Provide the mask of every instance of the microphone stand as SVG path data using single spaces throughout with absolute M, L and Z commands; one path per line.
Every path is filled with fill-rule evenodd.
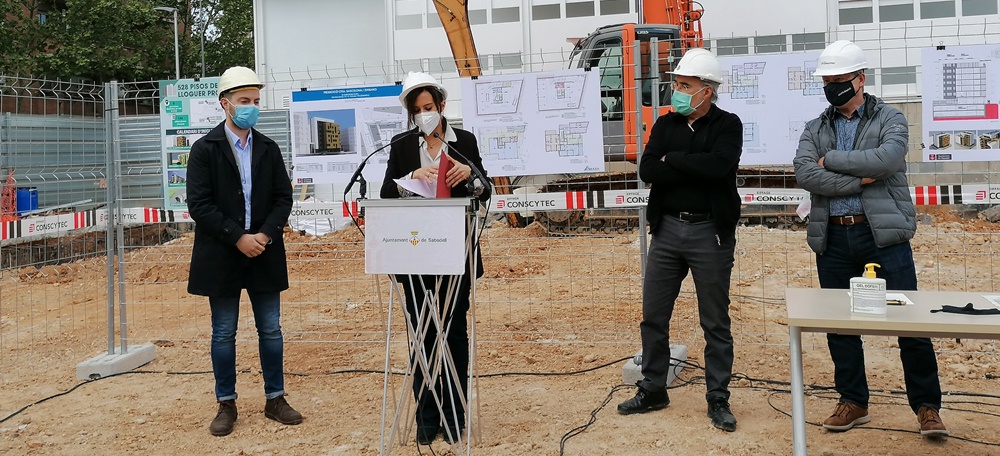
M 367 182 L 362 173 L 364 168 L 372 156 L 381 151 L 401 141 L 419 131 L 415 129 L 406 132 L 398 137 L 394 140 L 376 149 L 367 155 L 361 162 L 350 179 L 348 185 L 345 187 L 343 199 L 345 205 L 348 200 L 347 196 L 355 183 L 359 183 L 359 197 L 357 201 L 366 199 L 367 186 Z M 363 209 L 360 209 L 359 216 L 363 218 Z

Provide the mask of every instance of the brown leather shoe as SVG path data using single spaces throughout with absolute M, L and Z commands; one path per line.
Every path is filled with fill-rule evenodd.
M 265 410 L 265 416 L 280 423 L 288 425 L 296 425 L 302 422 L 302 415 L 291 407 L 287 402 L 284 395 L 266 401 Z
M 942 421 L 937 410 L 929 406 L 923 406 L 919 408 L 917 415 L 920 426 L 920 432 L 922 436 L 933 438 L 947 437 L 949 433 Z
M 850 429 L 857 425 L 868 423 L 870 419 L 867 409 L 851 403 L 845 402 L 839 402 L 836 407 L 832 415 L 823 422 L 823 427 L 828 430 L 842 432 Z
M 219 401 L 218 411 L 216 416 L 210 424 L 210 433 L 215 436 L 226 436 L 232 432 L 238 416 L 237 408 L 234 400 L 229 400 L 225 401 Z

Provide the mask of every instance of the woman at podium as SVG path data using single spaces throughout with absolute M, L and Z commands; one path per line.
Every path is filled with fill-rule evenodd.
M 410 126 L 414 128 L 393 138 L 384 181 L 380 193 L 381 198 L 398 198 L 411 195 L 396 183 L 395 179 L 419 179 L 436 188 L 438 197 L 475 197 L 484 202 L 490 198 L 489 186 L 478 180 L 487 178 L 475 136 L 470 132 L 450 126 L 442 114 L 446 104 L 447 90 L 429 74 L 410 72 L 406 78 L 399 99 L 408 114 Z M 458 276 L 395 276 L 403 287 L 410 328 L 419 328 L 423 317 L 423 325 L 429 325 L 427 333 L 422 339 L 423 352 L 430 360 L 437 349 L 435 343 L 440 339 L 446 340 L 456 375 L 448 368 L 436 379 L 426 379 L 419 367 L 415 369 L 413 384 L 416 406 L 417 443 L 428 445 L 440 434 L 450 443 L 457 442 L 465 428 L 465 409 L 463 405 L 468 383 L 469 345 L 467 319 L 471 284 L 467 265 L 465 274 Z M 446 333 L 442 338 L 424 310 L 435 311 L 442 316 L 441 321 Z M 476 278 L 483 274 L 481 257 L 476 248 Z M 451 293 L 453 299 L 446 299 L 447 290 L 457 287 L 457 292 Z M 435 309 L 424 309 L 428 303 L 434 303 Z

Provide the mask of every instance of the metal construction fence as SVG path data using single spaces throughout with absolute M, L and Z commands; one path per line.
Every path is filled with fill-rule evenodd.
M 36 378 L 62 385 L 75 364 L 115 345 L 153 342 L 163 345 L 190 343 L 207 348 L 211 330 L 207 301 L 185 292 L 192 239 L 184 212 L 162 211 L 163 177 L 156 84 L 148 82 L 95 86 L 6 77 L 0 89 L 0 169 L 5 179 L 12 169 L 18 187 L 34 187 L 42 214 L 4 223 L 0 249 L 0 382 L 29 387 Z M 493 200 L 481 240 L 486 273 L 477 290 L 478 340 L 486 347 L 514 344 L 618 344 L 626 354 L 639 347 L 643 247 L 647 236 L 640 230 L 641 204 L 610 204 L 619 191 L 642 188 L 631 162 L 615 162 L 597 176 L 512 177 L 514 193 L 539 191 L 565 197 L 567 209 L 531 213 L 522 208 L 512 209 L 538 223 L 510 228 Z M 904 65 L 908 71 L 873 68 L 871 92 L 879 94 L 906 87 L 888 100 L 906 115 L 910 124 L 909 178 L 919 205 L 920 225 L 913 246 L 921 289 L 997 292 L 1000 272 L 996 249 L 1000 228 L 973 216 L 1000 196 L 977 200 L 975 194 L 1000 181 L 1000 162 L 922 162 L 921 105 L 915 85 L 921 74 L 920 65 Z M 798 199 L 759 200 L 757 189 L 768 189 L 776 195 L 797 194 L 789 166 L 742 167 L 738 181 L 746 204 L 744 225 L 739 230 L 732 291 L 734 335 L 741 346 L 764 347 L 786 345 L 784 288 L 817 286 L 813 254 L 806 245 L 803 224 L 793 213 Z M 282 294 L 285 341 L 310 351 L 315 346 L 374 347 L 384 343 L 388 279 L 364 275 L 363 237 L 352 227 L 315 237 L 296 227 L 286 233 L 291 289 Z M 291 168 L 288 110 L 281 101 L 292 89 L 393 82 L 407 70 L 429 70 L 451 89 L 459 83 L 450 64 L 400 61 L 390 72 L 380 65 L 269 74 L 265 94 L 271 100 L 257 128 L 279 143 Z M 701 346 L 692 283 L 685 284 L 672 333 L 677 342 Z M 486 66 L 488 75 L 567 68 L 569 55 L 540 53 L 522 56 L 518 69 L 492 58 Z M 240 323 L 240 343 L 253 342 L 253 323 L 248 307 Z M 294 198 L 307 203 L 327 189 L 297 186 Z M 854 35 L 867 49 L 887 42 L 883 36 Z M 331 218 L 343 222 L 339 202 L 333 202 Z M 917 54 L 921 45 L 904 43 L 905 55 Z M 406 342 L 400 326 L 394 328 L 396 342 Z M 985 42 L 998 42 L 997 35 L 988 34 Z M 354 362 L 378 366 L 365 357 Z M 970 350 L 949 345 L 941 350 Z

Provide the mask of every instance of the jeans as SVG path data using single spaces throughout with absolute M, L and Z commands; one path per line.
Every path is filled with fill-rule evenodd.
M 664 389 L 670 364 L 669 325 L 673 309 L 683 281 L 690 269 L 695 284 L 700 322 L 706 341 L 704 355 L 706 372 L 707 400 L 729 399 L 728 386 L 731 380 L 734 357 L 729 310 L 730 300 L 729 296 L 731 272 L 734 265 L 735 235 L 720 238 L 712 221 L 687 223 L 669 216 L 664 216 L 653 235 L 648 253 L 643 288 L 643 320 L 640 325 L 642 345 L 642 373 L 644 377 L 639 386 L 652 392 Z
M 461 403 L 468 386 L 469 354 L 469 342 L 467 324 L 467 312 L 470 306 L 470 280 L 468 274 L 460 276 L 442 276 L 437 309 L 430 307 L 426 310 L 436 310 L 440 316 L 446 302 L 446 295 L 450 282 L 460 280 L 454 298 L 458 300 L 453 302 L 448 311 L 449 315 L 441 319 L 443 328 L 447 328 L 446 338 L 450 355 L 455 364 L 456 376 L 442 364 L 439 378 L 426 380 L 415 354 L 410 361 L 415 368 L 412 386 L 417 405 L 415 414 L 416 424 L 423 428 L 436 428 L 443 423 L 453 430 L 465 429 L 465 410 Z M 434 292 L 437 275 L 412 276 L 397 276 L 397 280 L 403 286 L 410 327 L 417 331 L 423 324 L 427 329 L 423 341 L 423 350 L 427 357 L 427 370 L 433 371 L 438 360 L 436 339 L 438 332 L 429 315 L 421 314 L 426 291 Z M 444 415 L 443 420 L 434 399 L 435 394 L 442 402 Z
M 237 398 L 236 387 L 236 335 L 239 317 L 239 295 L 223 297 L 210 297 L 212 325 L 211 356 L 215 381 L 215 393 L 218 401 L 233 400 Z M 248 290 L 258 334 L 259 355 L 263 374 L 265 395 L 268 400 L 284 395 L 283 370 L 283 340 L 280 324 L 280 292 L 259 293 Z
M 867 222 L 849 226 L 829 224 L 826 252 L 816 256 L 819 281 L 822 288 L 849 289 L 850 278 L 863 276 L 865 263 L 878 263 L 882 268 L 876 268 L 877 276 L 886 280 L 886 287 L 890 290 L 917 290 L 917 281 L 911 247 L 909 241 L 880 248 L 875 243 L 872 229 Z M 938 376 L 937 361 L 930 338 L 898 337 L 900 353 L 909 405 L 914 412 L 925 405 L 940 409 L 942 395 Z M 855 335 L 827 334 L 828 345 L 835 368 L 835 387 L 843 402 L 849 402 L 867 409 L 869 402 L 869 391 L 865 370 L 862 337 Z

